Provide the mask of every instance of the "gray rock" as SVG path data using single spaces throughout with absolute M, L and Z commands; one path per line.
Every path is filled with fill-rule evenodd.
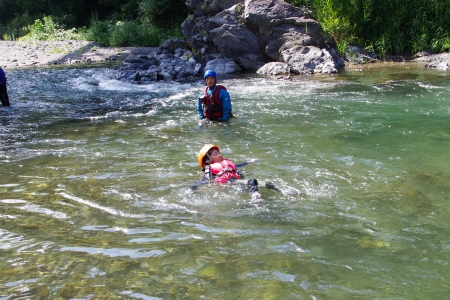
M 219 58 L 207 62 L 207 63 L 204 69 L 207 70 L 211 69 L 216 71 L 219 74 L 230 74 L 242 71 L 238 64 L 236 64 L 233 60 L 227 59 Z
M 369 63 L 377 61 L 377 59 L 376 54 L 372 52 L 368 52 L 364 50 L 360 47 L 356 45 L 348 45 L 346 49 L 345 54 L 345 58 L 348 62 L 356 64 L 362 64 Z
M 289 64 L 281 62 L 271 62 L 264 65 L 264 66 L 257 70 L 258 75 L 259 74 L 276 76 L 274 75 L 283 75 L 290 74 L 290 68 Z
M 338 73 L 337 68 L 331 55 L 329 52 L 319 48 L 310 46 L 299 46 L 297 47 L 292 47 L 285 49 L 281 50 L 281 59 L 290 65 L 291 69 L 291 73 L 300 74 L 312 74 L 316 73 L 329 74 L 334 74 Z
M 449 69 L 450 61 L 450 53 L 442 53 L 438 54 L 432 54 L 424 56 L 419 56 L 416 60 L 416 61 L 421 62 L 426 62 L 425 67 L 428 68 L 435 68 L 441 70 L 447 70 Z

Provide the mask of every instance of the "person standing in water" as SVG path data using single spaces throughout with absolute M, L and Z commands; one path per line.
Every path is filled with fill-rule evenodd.
M 0 99 L 1 101 L 3 106 L 10 106 L 9 98 L 8 96 L 6 84 L 7 81 L 5 73 L 1 67 L 0 68 Z
M 230 95 L 229 93 L 223 85 L 217 84 L 217 73 L 213 70 L 207 70 L 204 74 L 204 78 L 206 86 L 204 89 L 203 93 L 199 95 L 197 105 L 197 109 L 198 115 L 201 121 L 204 122 L 208 119 L 209 120 L 223 122 L 227 122 L 232 115 L 232 107 Z

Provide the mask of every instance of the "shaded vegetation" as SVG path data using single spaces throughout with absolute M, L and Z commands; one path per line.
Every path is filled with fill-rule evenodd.
M 188 10 L 183 0 L 64 0 L 48 0 L 44 1 L 26 0 L 0 0 L 0 37 L 5 40 L 59 40 L 70 39 L 93 40 L 104 46 L 157 46 L 167 39 L 175 37 L 182 37 L 180 25 L 187 16 Z
M 82 39 L 93 40 L 105 46 L 155 46 L 172 37 L 182 37 L 180 26 L 189 13 L 183 0 L 48 0 L 44 1 L 28 0 L 0 0 L 0 37 L 6 40 L 25 39 L 47 40 L 52 39 Z M 326 33 L 336 41 L 339 51 L 343 52 L 348 45 L 357 44 L 382 56 L 386 54 L 410 54 L 425 50 L 436 52 L 450 51 L 450 18 L 446 17 L 446 12 L 450 10 L 450 0 L 418 0 L 412 1 L 390 0 L 284 0 L 299 7 L 308 9 L 322 25 Z
M 430 50 L 434 52 L 445 52 L 450 50 L 450 18 L 447 17 L 446 12 L 450 11 L 450 0 L 417 0 L 413 1 L 391 0 L 290 0 L 286 1 L 300 7 L 307 7 L 312 11 L 325 30 L 336 42 L 340 52 L 349 44 L 357 44 L 375 52 L 381 56 L 387 54 L 410 54 L 425 50 Z

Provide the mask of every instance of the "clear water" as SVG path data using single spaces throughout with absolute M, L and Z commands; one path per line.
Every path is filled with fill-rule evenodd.
M 232 95 L 235 118 L 227 125 L 198 126 L 195 110 L 196 99 L 203 83 L 158 83 L 142 86 L 115 81 L 116 67 L 88 69 L 44 69 L 8 71 L 11 108 L 0 108 L 0 299 L 446 299 L 450 291 L 449 259 L 450 167 L 450 100 L 449 73 L 410 65 L 399 64 L 389 67 L 346 72 L 334 77 L 302 77 L 287 81 L 250 76 L 222 80 Z M 260 188 L 266 201 L 264 205 L 252 205 L 248 193 L 239 186 L 206 186 L 191 192 L 190 187 L 201 175 L 195 156 L 202 145 L 210 142 L 220 145 L 223 155 L 238 163 L 254 158 L 259 161 L 240 169 L 249 177 L 271 181 L 284 191 L 298 191 L 297 195 Z

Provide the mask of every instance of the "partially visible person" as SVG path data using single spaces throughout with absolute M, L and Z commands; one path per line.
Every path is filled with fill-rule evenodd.
M 245 185 L 249 191 L 253 203 L 264 203 L 264 199 L 259 192 L 259 184 L 264 187 L 279 192 L 287 196 L 306 196 L 306 195 L 291 187 L 284 187 L 278 188 L 270 182 L 262 182 L 258 183 L 258 180 L 252 178 L 248 180 L 244 179 L 244 175 L 237 169 L 251 163 L 255 162 L 255 158 L 250 160 L 236 165 L 226 158 L 223 158 L 220 152 L 220 148 L 214 144 L 207 144 L 202 147 L 197 156 L 198 163 L 201 167 L 204 174 L 201 179 L 196 182 L 197 183 L 190 188 L 194 190 L 199 186 L 210 183 L 221 184 L 225 184 L 236 183 Z
M 9 98 L 8 96 L 6 84 L 7 81 L 5 73 L 1 67 L 0 68 L 0 99 L 1 101 L 3 106 L 10 106 Z
M 206 121 L 206 119 L 210 120 L 215 121 L 225 122 L 229 120 L 232 115 L 232 107 L 230 95 L 229 93 L 223 85 L 217 84 L 217 73 L 213 70 L 207 70 L 204 74 L 204 78 L 206 86 L 204 89 L 203 93 L 199 95 L 198 99 L 197 108 L 198 115 L 201 121 Z
M 213 144 L 206 144 L 200 150 L 197 157 L 199 165 L 201 166 L 204 173 L 203 177 L 198 181 L 196 185 L 191 188 L 195 189 L 199 185 L 209 183 L 224 184 L 236 182 L 244 183 L 249 190 L 252 200 L 260 202 L 263 201 L 263 196 L 259 193 L 258 182 L 256 179 L 252 178 L 247 181 L 243 180 L 243 174 L 238 171 L 236 167 L 241 167 L 253 162 L 254 161 L 250 161 L 235 165 L 228 159 L 221 156 L 219 147 Z M 264 185 L 265 187 L 279 191 L 275 186 L 269 182 Z

